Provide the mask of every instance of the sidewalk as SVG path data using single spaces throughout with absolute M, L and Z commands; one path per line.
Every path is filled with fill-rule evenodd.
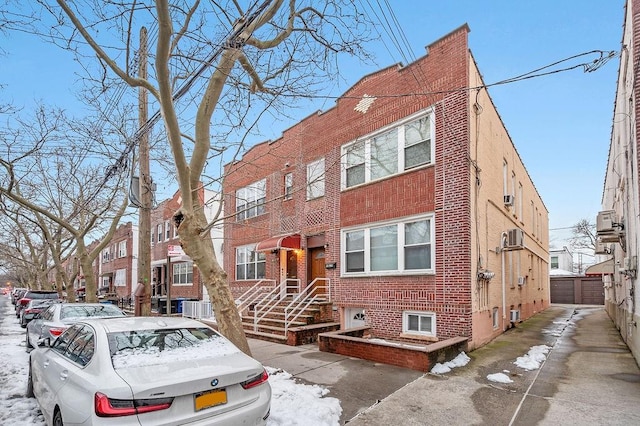
M 428 374 L 415 380 L 379 403 L 349 421 L 349 426 L 374 425 L 459 425 L 480 424 L 505 425 L 640 425 L 640 369 L 602 306 L 554 305 L 548 309 L 499 337 L 488 345 L 468 354 L 472 359 L 465 367 L 457 368 L 442 376 Z M 539 370 L 526 371 L 514 365 L 515 358 L 525 355 L 532 346 L 543 344 L 553 347 Z M 494 383 L 487 380 L 487 375 L 507 371 L 513 381 L 509 384 Z
M 487 345 L 468 354 L 472 359 L 467 365 L 443 375 L 424 374 L 416 371 L 318 351 L 316 344 L 294 347 L 251 339 L 249 343 L 254 357 L 267 366 L 285 370 L 304 383 L 320 385 L 330 390 L 328 396 L 338 398 L 343 409 L 341 423 L 351 426 L 476 425 L 640 425 L 640 369 L 602 306 L 554 305 L 543 312 L 511 329 Z M 540 369 L 527 371 L 515 366 L 514 361 L 538 344 L 552 347 Z M 486 375 L 506 372 L 514 382 L 507 384 L 490 382 Z

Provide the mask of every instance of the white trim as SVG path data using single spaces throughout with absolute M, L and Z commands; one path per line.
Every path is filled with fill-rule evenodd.
M 410 334 L 424 336 L 436 336 L 436 312 L 418 311 L 403 311 L 403 325 L 402 323 L 403 334 Z M 409 315 L 421 317 L 431 317 L 431 329 L 429 332 L 416 330 L 409 330 L 408 325 Z

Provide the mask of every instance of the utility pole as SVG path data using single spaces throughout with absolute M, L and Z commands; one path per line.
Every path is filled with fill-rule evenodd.
M 140 128 L 145 130 L 140 133 L 139 142 L 139 168 L 140 196 L 141 206 L 138 211 L 139 215 L 138 267 L 138 286 L 142 285 L 144 290 L 140 296 L 136 298 L 136 314 L 147 316 L 151 314 L 151 249 L 150 245 L 151 233 L 151 214 L 153 189 L 149 163 L 149 148 L 147 122 L 148 118 L 147 91 L 144 87 L 139 87 L 139 118 Z M 140 31 L 140 62 L 138 75 L 142 80 L 147 78 L 147 29 L 143 26 Z M 136 295 L 140 293 L 136 289 Z

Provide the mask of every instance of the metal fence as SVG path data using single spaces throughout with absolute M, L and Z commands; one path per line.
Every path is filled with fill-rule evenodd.
M 197 319 L 210 319 L 215 320 L 215 318 L 212 309 L 211 302 L 203 301 L 188 301 L 184 300 L 186 301 L 182 301 L 182 316 Z

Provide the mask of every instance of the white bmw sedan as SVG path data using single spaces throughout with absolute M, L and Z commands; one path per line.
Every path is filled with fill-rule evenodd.
M 126 317 L 79 321 L 66 330 L 54 341 L 48 338 L 43 340 L 41 345 L 30 353 L 30 360 L 27 396 L 35 396 L 48 425 L 102 425 L 135 426 L 186 425 L 194 426 L 215 425 L 264 425 L 270 413 L 271 391 L 266 370 L 260 363 L 245 354 L 215 330 L 196 320 L 172 317 Z

